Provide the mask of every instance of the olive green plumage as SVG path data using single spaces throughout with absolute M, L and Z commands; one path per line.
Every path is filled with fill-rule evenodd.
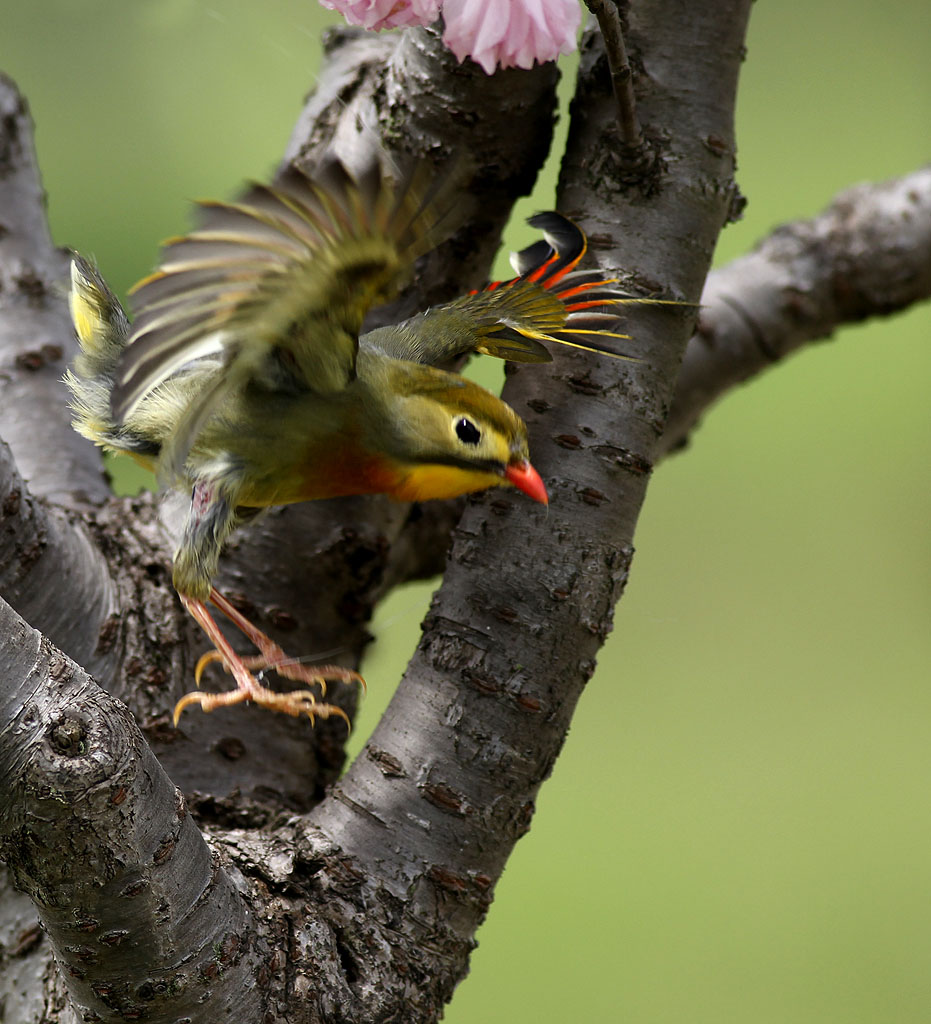
M 589 346 L 614 337 L 591 311 L 629 300 L 596 273 L 574 271 L 585 247 L 582 233 L 558 214 L 537 215 L 548 240 L 524 251 L 521 277 L 436 307 L 397 325 L 358 335 L 367 309 L 394 296 L 411 274 L 415 259 L 437 243 L 444 211 L 416 176 L 397 190 L 375 165 L 356 180 L 333 161 L 311 178 L 291 168 L 272 185 L 254 185 L 235 203 L 202 203 L 199 228 L 166 244 L 159 270 L 134 288 L 135 321 L 132 325 L 96 270 L 78 256 L 73 265 L 71 307 L 82 350 L 69 380 L 77 429 L 106 448 L 127 452 L 178 487 L 199 487 L 217 516 L 192 515 L 176 554 L 175 583 L 184 592 L 204 597 L 217 552 L 189 557 L 184 548 L 218 548 L 237 520 L 237 510 L 345 494 L 380 492 L 407 499 L 445 497 L 508 482 L 509 467 L 528 463 L 525 424 L 502 400 L 460 376 L 434 366 L 473 351 L 532 362 L 550 358 L 541 340 Z
M 394 297 L 410 278 L 416 259 L 440 241 L 448 203 L 417 173 L 396 189 L 376 164 L 354 179 L 338 162 L 329 161 L 310 177 L 291 167 L 271 185 L 252 185 L 236 203 L 200 203 L 200 225 L 188 235 L 166 242 L 159 269 L 133 289 L 133 325 L 95 268 L 78 255 L 73 260 L 70 305 L 81 352 L 67 375 L 76 429 L 106 449 L 127 453 L 158 473 L 162 483 L 192 493 L 191 505 L 174 554 L 173 580 L 183 599 L 219 647 L 223 641 L 202 602 L 222 600 L 211 585 L 223 541 L 237 524 L 264 506 L 351 494 L 384 493 L 405 501 L 449 497 L 497 485 L 512 484 L 539 501 L 547 501 L 544 485 L 530 464 L 525 423 L 501 398 L 439 366 L 473 351 L 521 361 L 549 360 L 546 341 L 610 351 L 617 305 L 632 301 L 596 271 L 577 271 L 586 239 L 575 225 L 554 212 L 530 219 L 545 237 L 516 256 L 517 277 L 430 309 L 401 323 L 359 335 L 367 310 Z M 234 666 L 242 693 L 258 700 L 249 674 L 240 662 Z

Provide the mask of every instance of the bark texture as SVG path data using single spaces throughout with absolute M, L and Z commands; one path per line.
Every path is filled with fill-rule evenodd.
M 399 968 L 408 966 L 406 949 L 443 948 L 448 966 L 431 991 L 418 987 L 419 1005 L 404 1008 L 419 1017 L 429 1006 L 423 1001 L 449 994 L 462 969 L 506 858 L 531 821 L 536 793 L 554 763 L 582 688 L 592 673 L 630 567 L 633 531 L 690 328 L 686 317 L 653 314 L 636 322 L 638 364 L 557 353 L 553 365 L 510 372 L 504 395 L 528 421 L 534 458 L 551 495 L 547 514 L 526 515 L 512 495 L 487 495 L 469 504 L 454 536 L 449 570 L 430 610 L 419 649 L 366 750 L 310 818 L 346 852 L 383 893 L 350 950 L 364 977 L 379 968 L 370 951 L 383 946 L 388 927 L 409 937 L 393 946 Z M 709 65 L 672 45 L 650 46 L 662 20 L 660 7 L 642 6 L 629 38 L 645 69 L 637 93 L 646 130 L 667 133 L 666 156 L 645 176 L 628 182 L 611 160 L 615 107 L 600 38 L 586 37 L 558 204 L 587 230 L 600 263 L 610 270 L 637 263 L 666 294 L 697 299 L 719 229 L 729 217 L 735 193 L 732 158 L 712 154 L 701 142 L 705 131 L 733 141 L 732 113 L 747 6 L 738 3 L 701 14 L 683 35 L 715 55 L 714 83 L 705 79 Z M 692 238 L 691 250 L 672 261 L 677 277 L 665 275 L 662 257 L 641 262 L 615 248 L 614 238 L 626 238 L 632 247 L 654 238 Z M 399 923 L 380 909 L 404 900 L 406 913 Z M 378 1019 L 386 1019 L 396 1005 L 384 990 Z
M 337 720 L 316 727 L 244 708 L 231 715 L 189 715 L 174 729 L 167 711 L 189 686 L 193 659 L 204 647 L 173 596 L 153 499 L 110 500 L 95 452 L 71 431 L 59 377 L 72 346 L 62 298 L 50 286 L 66 269 L 49 242 L 25 106 L 10 82 L 0 79 L 0 361 L 0 555 L 0 851 L 8 867 L 0 900 L 0 1014 L 23 1024 L 79 1021 L 434 1022 L 466 972 L 475 934 L 513 845 L 530 826 L 537 792 L 553 765 L 628 576 L 634 529 L 653 464 L 680 441 L 712 398 L 842 321 L 903 306 L 928 295 L 929 172 L 843 197 L 819 219 L 783 230 L 713 281 L 691 342 L 695 308 L 640 310 L 630 317 L 637 363 L 560 352 L 551 365 L 510 372 L 505 396 L 529 422 L 534 460 L 552 495 L 548 514 L 505 491 L 422 509 L 367 498 L 276 510 L 233 539 L 218 583 L 287 649 L 359 663 L 373 603 L 398 581 L 434 573 L 452 537 L 448 571 L 398 693 L 362 755 L 339 783 L 344 730 Z M 598 36 L 585 36 L 558 205 L 588 231 L 597 263 L 647 292 L 697 302 L 718 231 L 741 207 L 734 179 L 733 109 L 749 0 L 674 5 L 653 0 L 622 16 L 639 118 L 651 158 L 635 167 L 620 157 L 610 74 Z M 355 165 L 380 137 L 398 166 L 412 159 L 454 163 L 464 197 L 475 196 L 469 226 L 423 264 L 416 291 L 380 316 L 388 319 L 482 281 L 514 198 L 529 188 L 550 143 L 555 69 L 485 75 L 472 64 L 456 65 L 430 30 L 379 38 L 344 29 L 329 36 L 327 67 L 297 126 L 286 157 L 311 161 L 327 147 Z M 353 708 L 354 693 L 328 693 Z

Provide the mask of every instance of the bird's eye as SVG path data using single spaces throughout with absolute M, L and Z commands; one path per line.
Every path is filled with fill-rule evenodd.
M 455 429 L 458 439 L 465 444 L 474 445 L 478 444 L 482 434 L 472 421 L 464 417 L 460 417 L 455 424 Z

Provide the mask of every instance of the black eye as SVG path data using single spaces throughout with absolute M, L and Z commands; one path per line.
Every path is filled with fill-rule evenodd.
M 477 445 L 481 437 L 479 429 L 468 418 L 462 417 L 455 423 L 455 429 L 457 436 L 461 442 L 471 445 Z

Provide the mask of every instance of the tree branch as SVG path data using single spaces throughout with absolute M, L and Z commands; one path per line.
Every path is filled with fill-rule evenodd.
M 27 621 L 91 670 L 107 677 L 115 665 L 112 646 L 100 642 L 102 626 L 116 610 L 114 589 L 107 564 L 98 548 L 81 524 L 73 521 L 59 508 L 51 507 L 32 496 L 16 469 L 10 448 L 0 440 L 0 592 Z M 73 613 L 76 605 L 83 610 L 80 618 Z
M 342 737 L 317 727 L 311 749 L 305 728 L 261 713 L 197 718 L 178 733 L 166 724 L 174 690 L 185 685 L 190 648 L 165 574 L 150 500 L 107 504 L 89 526 L 112 561 L 135 563 L 112 577 L 129 624 L 116 625 L 123 668 L 112 685 L 133 697 L 142 725 L 176 780 L 193 792 L 196 809 L 226 827 L 214 834 L 255 889 L 231 867 L 193 910 L 194 934 L 171 936 L 202 953 L 200 981 L 226 1010 L 250 1021 L 266 995 L 279 1020 L 434 1020 L 466 968 L 475 933 L 513 843 L 529 828 L 536 792 L 551 768 L 629 572 L 632 534 L 650 469 L 673 430 L 660 439 L 688 326 L 678 313 L 644 310 L 635 327 L 638 365 L 560 354 L 551 368 L 522 368 L 508 379 L 508 398 L 531 421 L 533 450 L 554 497 L 549 515 L 535 517 L 513 496 L 502 492 L 469 502 L 452 554 L 453 571 L 434 604 L 426 633 L 396 698 L 360 760 L 315 813 L 262 829 L 280 807 L 304 811 L 339 770 Z M 4 816 L 0 827 L 19 883 L 35 894 L 63 959 L 85 975 L 74 982 L 77 1002 L 93 997 L 112 1015 L 143 1001 L 148 1015 L 175 1019 L 194 982 L 184 974 L 178 1006 L 167 989 L 141 989 L 143 974 L 172 979 L 176 967 L 159 944 L 166 929 L 150 905 L 130 921 L 108 881 L 103 894 L 54 865 L 23 863 L 27 835 L 73 844 L 72 866 L 92 857 L 120 871 L 149 871 L 170 902 L 184 883 L 205 884 L 203 850 L 126 715 L 94 690 L 76 669 L 49 653 L 46 669 L 31 676 L 31 661 L 47 653 L 15 618 L 8 618 L 7 675 L 27 688 L 9 696 L 10 747 L 0 737 L 0 771 L 10 774 L 32 818 Z M 652 76 L 637 85 L 645 130 L 666 140 L 651 182 L 630 184 L 609 156 L 614 106 L 598 41 L 586 41 L 559 206 L 582 220 L 604 265 L 638 267 L 635 285 L 695 297 L 718 231 L 733 209 L 732 145 L 709 149 L 701 138 L 731 139 L 731 111 L 747 4 L 736 0 L 726 5 L 644 4 L 628 34 L 634 59 L 648 58 Z M 311 160 L 318 147 L 370 144 L 372 124 L 389 133 L 397 153 L 433 153 L 452 128 L 457 147 L 471 146 L 477 123 L 474 187 L 484 196 L 496 157 L 506 185 L 471 233 L 424 274 L 434 299 L 455 279 L 480 279 L 513 191 L 536 159 L 519 152 L 550 115 L 544 74 L 466 80 L 429 33 L 409 33 L 373 47 L 345 32 L 331 48 L 331 61 L 292 150 Z M 397 578 L 426 569 L 423 538 L 434 513 L 362 499 L 282 510 L 237 538 L 226 564 L 225 586 L 243 593 L 286 645 L 343 646 L 357 658 L 372 602 Z M 93 962 L 101 934 L 117 935 L 128 923 L 134 939 Z M 155 825 L 143 813 L 124 821 L 144 793 L 155 794 Z M 40 538 L 39 511 L 31 507 L 16 529 Z M 675 16 L 688 43 L 670 45 L 661 28 Z M 231 945 L 217 922 L 224 913 L 245 942 Z M 440 101 L 428 117 L 429 98 L 408 95 L 423 80 Z M 217 980 L 208 965 L 211 933 L 223 970 Z M 76 919 L 51 902 L 56 893 L 82 912 Z M 173 876 L 187 849 L 194 869 Z M 287 963 L 272 961 L 271 947 L 287 952 Z M 30 719 L 29 703 L 49 709 Z M 715 340 L 727 333 L 712 320 Z M 100 972 L 124 970 L 115 981 Z
M 598 21 L 610 70 L 613 91 L 618 110 L 617 114 L 623 145 L 630 150 L 639 150 L 644 142 L 636 107 L 631 70 L 625 46 L 618 9 L 614 0 L 585 0 L 585 4 Z
M 462 227 L 452 238 L 418 262 L 414 283 L 399 299 L 375 312 L 366 326 L 396 322 L 436 302 L 445 301 L 485 282 L 515 200 L 530 191 L 549 150 L 555 118 L 558 71 L 552 62 L 528 70 L 508 69 L 489 77 L 475 63 L 458 64 L 434 29 L 415 29 L 393 36 L 378 36 L 358 29 L 340 28 L 326 34 L 326 64 L 286 147 L 285 160 L 312 167 L 326 153 L 335 153 L 349 168 L 361 168 L 374 157 L 386 157 L 401 173 L 414 164 L 428 163 L 440 177 L 454 177 Z
M 897 311 L 931 296 L 931 166 L 905 176 L 875 185 L 859 185 L 840 194 L 827 209 L 813 219 L 785 225 L 763 240 L 753 252 L 710 274 L 702 298 L 703 305 L 697 333 L 689 343 L 678 380 L 674 402 L 659 449 L 665 454 L 683 443 L 705 410 L 733 386 L 748 380 L 811 341 L 829 337 L 841 325 Z
M 689 334 L 687 324 L 645 319 L 635 330 L 643 363 L 631 364 L 558 353 L 553 364 L 510 373 L 505 395 L 522 414 L 530 410 L 531 447 L 552 495 L 548 515 L 533 517 L 512 494 L 490 494 L 469 503 L 454 538 L 450 568 L 435 599 L 415 657 L 365 751 L 309 819 L 371 877 L 380 897 L 370 903 L 363 933 L 352 938 L 350 950 L 357 970 L 373 977 L 375 938 L 389 924 L 384 907 L 391 906 L 392 952 L 401 964 L 423 921 L 430 922 L 430 945 L 444 952 L 435 962 L 436 987 L 451 986 L 461 970 L 501 869 L 514 844 L 529 826 L 537 790 L 552 766 L 626 578 L 632 550 L 629 543 L 678 363 Z M 614 118 L 613 99 L 596 40 L 587 40 L 570 135 L 568 172 L 559 206 L 582 221 L 603 249 L 608 237 L 631 238 L 640 265 L 644 237 L 669 243 L 664 253 L 653 254 L 655 278 L 666 265 L 677 268 L 671 290 L 697 296 L 718 231 L 728 217 L 732 166 L 701 146 L 691 125 L 697 116 L 713 119 L 705 128 L 731 139 L 733 101 L 747 7 L 743 2 L 676 10 L 690 23 L 682 34 L 690 43 L 672 51 L 649 44 L 669 16 L 668 5 L 647 5 L 637 43 L 659 67 L 658 80 L 676 86 L 639 96 L 640 108 L 669 135 L 674 159 L 660 199 L 628 208 L 617 203 L 621 184 L 591 162 Z M 397 995 L 383 989 L 375 1014 L 388 1015 Z M 710 203 L 703 183 L 716 175 L 721 181 L 717 203 Z
M 30 894 L 78 1011 L 87 1020 L 139 1019 L 176 1020 L 209 1012 L 212 1019 L 258 1020 L 260 1002 L 254 979 L 262 959 L 247 904 L 230 875 L 209 852 L 180 795 L 150 751 L 127 709 L 101 691 L 79 667 L 63 656 L 0 600 L 0 632 L 7 637 L 0 674 L 6 682 L 0 694 L 0 788 L 6 797 L 0 810 L 0 850 L 18 888 Z
M 0 323 L 0 437 L 12 447 L 16 463 L 34 495 L 67 502 L 99 502 L 110 496 L 97 451 L 72 430 L 66 392 L 60 376 L 74 355 L 76 344 L 58 286 L 68 279 L 68 256 L 53 247 L 46 220 L 45 200 L 35 156 L 32 127 L 26 105 L 12 81 L 0 73 L 0 289 L 4 308 Z

